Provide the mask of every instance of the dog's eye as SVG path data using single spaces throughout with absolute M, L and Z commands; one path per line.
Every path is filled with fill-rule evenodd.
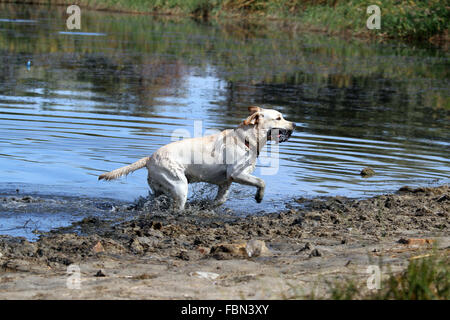
M 281 117 L 279 117 L 275 120 L 281 120 Z

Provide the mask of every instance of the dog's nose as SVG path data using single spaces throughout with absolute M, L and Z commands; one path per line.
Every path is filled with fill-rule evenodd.
M 293 122 L 291 122 L 292 126 L 292 130 L 294 130 L 296 128 L 296 124 Z

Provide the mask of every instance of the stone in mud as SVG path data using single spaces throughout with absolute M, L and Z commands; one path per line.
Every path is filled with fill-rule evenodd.
M 253 257 L 264 256 L 270 254 L 270 252 L 266 245 L 264 241 L 258 240 L 250 240 L 246 245 L 246 252 L 248 257 Z
M 311 250 L 314 249 L 313 245 L 309 242 L 307 242 L 302 248 L 297 251 L 297 253 L 299 253 L 303 252 L 307 250 Z
M 205 247 L 199 247 L 198 246 L 197 251 L 204 255 L 207 254 L 211 253 L 210 252 L 210 249 Z
M 92 248 L 92 252 L 96 253 L 100 253 L 105 251 L 105 250 L 101 242 L 99 240 L 96 245 Z
M 177 256 L 179 258 L 182 260 L 187 261 L 191 260 L 190 256 L 188 252 L 189 251 L 183 250 L 181 250 Z
M 248 258 L 251 257 L 264 256 L 270 254 L 270 251 L 267 247 L 264 241 L 258 240 L 251 240 L 245 243 L 220 244 L 211 248 L 210 253 L 215 258 L 220 260 L 225 259 L 230 259 L 234 257 Z
M 79 220 L 78 225 L 89 224 L 98 224 L 100 223 L 100 219 L 96 217 L 85 217 L 87 218 L 83 218 L 80 222 Z
M 437 199 L 437 202 L 450 201 L 450 196 L 446 194 L 442 196 Z
M 365 177 L 369 177 L 374 175 L 375 173 L 375 171 L 371 168 L 369 167 L 365 167 L 367 168 L 362 169 L 360 173 L 361 176 Z
M 443 193 L 448 192 L 448 187 L 446 186 L 438 187 L 434 188 L 432 187 L 421 187 L 415 188 L 415 189 L 408 186 L 404 186 L 399 189 L 399 192 L 408 192 L 416 194 L 421 193 L 423 193 L 427 195 L 440 195 Z
M 140 237 L 136 238 L 138 239 L 142 246 L 146 249 L 148 249 L 156 246 L 159 242 L 158 240 L 153 239 L 149 237 Z
M 426 207 L 425 206 L 421 208 L 416 209 L 415 216 L 422 216 L 431 215 L 432 213 L 432 211 Z
M 96 274 L 93 276 L 98 277 L 106 277 L 105 273 L 100 269 L 101 270 L 98 270 Z
M 391 208 L 395 205 L 395 201 L 390 197 L 388 197 L 385 201 L 384 206 L 389 209 L 390 208 Z
M 136 276 L 132 276 L 131 279 L 136 280 L 143 280 L 154 279 L 158 277 L 158 275 L 156 274 L 151 274 L 143 273 L 141 274 Z
M 156 230 L 160 230 L 162 227 L 162 223 L 160 222 L 156 222 L 152 224 L 152 228 Z
M 313 249 L 309 255 L 310 259 L 312 257 L 318 257 L 322 256 L 322 253 L 317 249 Z
M 310 214 L 306 215 L 306 218 L 316 221 L 320 222 L 322 219 L 321 215 L 319 214 Z
M 149 238 L 150 237 L 139 236 L 141 237 L 136 237 L 131 240 L 130 244 L 130 248 L 136 253 L 143 253 L 148 250 L 155 247 L 159 242 L 157 240 Z
M 219 260 L 223 260 L 230 259 L 234 257 L 248 257 L 246 249 L 246 243 L 242 243 L 228 244 L 223 243 L 215 246 L 211 247 L 210 254 L 215 258 Z
M 24 196 L 21 200 L 26 203 L 31 203 L 33 200 L 33 198 L 29 196 Z
M 414 189 L 408 186 L 404 186 L 398 189 L 400 190 L 397 191 L 402 192 L 413 192 L 414 190 Z
M 201 271 L 198 271 L 190 273 L 190 276 L 194 276 L 203 279 L 214 280 L 218 278 L 220 275 L 216 273 L 210 272 Z
M 130 248 L 130 249 L 134 252 L 139 254 L 144 252 L 144 250 L 143 246 L 142 246 L 137 238 L 136 238 L 132 240 L 131 239 Z
M 293 226 L 297 225 L 301 227 L 302 225 L 302 221 L 304 220 L 300 217 L 295 218 L 292 222 L 291 225 L 292 226 Z
M 163 238 L 163 235 L 161 231 L 153 229 L 148 229 L 150 230 L 146 230 L 145 235 L 148 236 L 154 237 L 157 238 Z
M 436 241 L 432 239 L 418 238 L 412 238 L 404 239 L 406 238 L 401 238 L 398 242 L 398 243 L 410 245 L 430 245 L 434 243 Z

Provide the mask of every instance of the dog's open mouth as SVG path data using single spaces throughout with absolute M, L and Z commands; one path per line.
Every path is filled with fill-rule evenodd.
M 267 132 L 267 140 L 272 140 L 280 143 L 283 142 L 287 141 L 290 137 L 293 131 L 294 130 L 290 130 L 279 128 L 273 128 Z

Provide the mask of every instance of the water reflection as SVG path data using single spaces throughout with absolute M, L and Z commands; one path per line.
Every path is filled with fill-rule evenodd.
M 54 192 L 92 196 L 103 196 L 131 200 L 147 192 L 145 172 L 141 171 L 123 180 L 109 184 L 98 183 L 96 177 L 99 173 L 132 162 L 169 142 L 174 129 L 183 128 L 193 131 L 193 120 L 204 119 L 203 128 L 223 129 L 235 126 L 246 116 L 246 106 L 256 104 L 278 109 L 299 128 L 290 141 L 280 146 L 281 157 L 278 175 L 264 177 L 268 185 L 265 203 L 261 205 L 253 203 L 253 189 L 237 186 L 227 206 L 241 209 L 243 202 L 250 211 L 278 208 L 291 196 L 323 194 L 361 196 L 392 190 L 404 184 L 424 184 L 449 181 L 449 59 L 447 53 L 431 48 L 420 48 L 398 44 L 370 44 L 296 32 L 287 32 L 272 25 L 258 26 L 199 24 L 190 20 L 173 21 L 156 17 L 113 14 L 83 10 L 81 32 L 65 31 L 65 8 L 0 5 L 0 178 L 4 183 L 0 188 L 6 192 L 18 182 L 30 185 L 36 193 L 46 186 L 56 186 Z M 370 179 L 362 179 L 357 173 L 369 164 L 378 174 Z M 33 62 L 28 71 L 27 61 Z

